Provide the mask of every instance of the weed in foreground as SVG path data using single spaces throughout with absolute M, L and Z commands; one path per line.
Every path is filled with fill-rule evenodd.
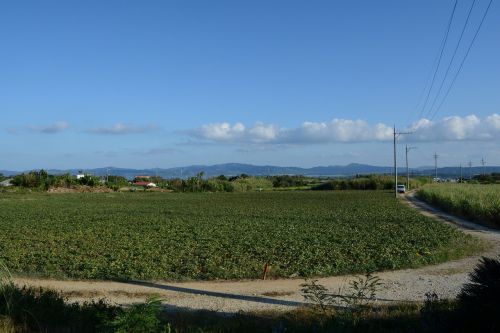
M 323 318 L 327 319 L 336 315 L 341 318 L 346 319 L 355 323 L 369 304 L 376 300 L 376 294 L 382 284 L 381 279 L 371 273 L 367 273 L 363 276 L 359 276 L 349 282 L 348 288 L 340 288 L 338 293 L 333 293 L 324 286 L 318 283 L 316 279 L 301 285 L 301 291 L 304 298 L 312 303 L 312 308 L 317 310 L 322 314 Z
M 113 332 L 118 333 L 145 333 L 166 332 L 170 332 L 170 324 L 163 325 L 160 319 L 160 315 L 162 310 L 161 299 L 157 297 L 152 297 L 147 299 L 145 303 L 133 305 L 129 308 L 120 313 L 110 322 L 110 326 Z

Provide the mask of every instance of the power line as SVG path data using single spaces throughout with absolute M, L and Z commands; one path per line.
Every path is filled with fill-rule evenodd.
M 421 118 L 426 107 L 429 99 L 430 94 L 434 85 L 435 79 L 440 66 L 440 65 L 444 51 L 448 38 L 449 33 L 457 6 L 458 0 L 455 0 L 455 2 L 452 11 L 445 34 L 444 40 L 441 46 L 441 49 L 439 55 L 439 59 L 432 78 L 431 84 L 427 93 L 425 101 L 419 115 L 419 119 Z
M 452 56 L 438 90 L 433 100 L 432 104 L 430 108 L 426 114 L 426 116 L 431 114 L 432 109 L 433 109 L 438 98 L 441 92 L 445 82 L 448 76 L 449 72 L 454 60 L 462 40 L 464 34 L 469 22 L 471 14 L 473 10 L 476 0 L 474 0 L 472 3 L 467 15 L 467 17 L 463 27 L 461 31 L 461 33 L 457 43 Z
M 432 121 L 441 108 L 450 92 L 453 87 L 456 80 L 458 76 L 461 71 L 466 60 L 475 41 L 482 26 L 488 13 L 491 6 L 493 0 L 490 0 L 488 5 L 484 13 L 480 23 L 473 37 L 458 69 L 447 91 L 433 115 L 431 119 Z
M 423 101 L 424 96 L 426 92 L 432 77 L 434 70 L 435 66 L 436 67 L 442 53 L 441 51 L 444 47 L 447 35 L 445 34 L 442 39 L 439 47 L 438 52 L 437 52 L 432 65 L 429 70 L 425 83 L 425 84 L 420 94 L 418 99 L 418 103 L 416 104 L 415 108 L 416 110 L 420 106 Z

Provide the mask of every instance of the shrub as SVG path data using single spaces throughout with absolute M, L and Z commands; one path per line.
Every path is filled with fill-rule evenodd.
M 102 301 L 86 303 L 81 305 L 76 303 L 70 304 L 66 303 L 64 298 L 54 291 L 27 287 L 19 288 L 10 283 L 3 285 L 0 290 L 0 321 L 9 324 L 22 325 L 26 327 L 26 331 L 32 331 L 53 332 L 57 331 L 66 332 L 88 332 L 103 328 L 106 321 L 115 316 L 117 308 L 109 305 Z M 3 317 L 8 319 L 1 319 Z
M 161 323 L 159 317 L 161 310 L 161 299 L 154 297 L 147 299 L 146 303 L 132 305 L 130 308 L 120 313 L 116 317 L 111 323 L 112 330 L 116 333 L 153 333 L 159 331 Z
M 428 292 L 425 295 L 426 299 L 423 306 L 420 310 L 420 324 L 424 332 L 433 332 L 440 333 L 453 331 L 453 324 L 455 320 L 455 310 L 456 304 L 455 300 L 439 299 L 438 295 L 434 292 Z
M 342 311 L 350 313 L 358 311 L 365 307 L 376 299 L 376 294 L 380 289 L 382 285 L 381 279 L 369 272 L 362 276 L 357 276 L 349 282 L 349 287 L 346 289 L 341 288 L 338 292 L 331 292 L 324 286 L 320 284 L 315 280 L 301 284 L 301 292 L 304 298 L 312 303 L 314 307 L 320 309 L 324 314 L 328 314 L 329 310 L 345 306 Z
M 458 297 L 458 317 L 461 322 L 460 328 L 466 331 L 471 330 L 479 332 L 496 332 L 500 331 L 500 260 L 483 257 L 478 265 L 470 275 L 470 282 L 464 285 Z
M 344 178 L 332 179 L 312 187 L 312 190 L 390 190 L 394 189 L 394 180 L 392 176 L 378 175 L 357 175 L 352 178 Z M 410 187 L 413 189 L 422 185 L 422 179 L 411 178 L 410 181 Z M 406 177 L 401 177 L 397 179 L 399 184 L 406 184 Z
M 307 181 L 305 177 L 300 175 L 282 175 L 280 176 L 272 176 L 268 178 L 273 181 L 272 182 L 274 187 L 297 187 L 307 185 Z

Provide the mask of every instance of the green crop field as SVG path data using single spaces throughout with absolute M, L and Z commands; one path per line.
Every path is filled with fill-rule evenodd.
M 435 184 L 425 186 L 417 192 L 418 197 L 428 202 L 452 213 L 458 214 L 474 220 L 477 222 L 500 228 L 500 184 Z
M 375 191 L 315 192 L 207 193 L 175 194 L 170 193 L 0 194 L 0 258 L 14 274 L 58 277 L 104 279 L 224 279 L 259 278 L 266 262 L 271 266 L 270 274 L 277 277 L 302 276 L 320 276 L 410 267 L 447 260 L 476 251 L 480 246 L 476 240 L 450 227 L 423 216 L 396 200 L 389 192 Z

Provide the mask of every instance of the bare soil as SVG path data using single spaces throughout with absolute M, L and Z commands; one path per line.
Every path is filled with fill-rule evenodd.
M 104 186 L 100 186 L 94 187 L 83 185 L 77 185 L 79 186 L 74 186 L 69 188 L 63 187 L 53 187 L 49 188 L 47 192 L 50 193 L 103 193 L 108 193 L 113 192 L 113 190 L 109 188 Z

